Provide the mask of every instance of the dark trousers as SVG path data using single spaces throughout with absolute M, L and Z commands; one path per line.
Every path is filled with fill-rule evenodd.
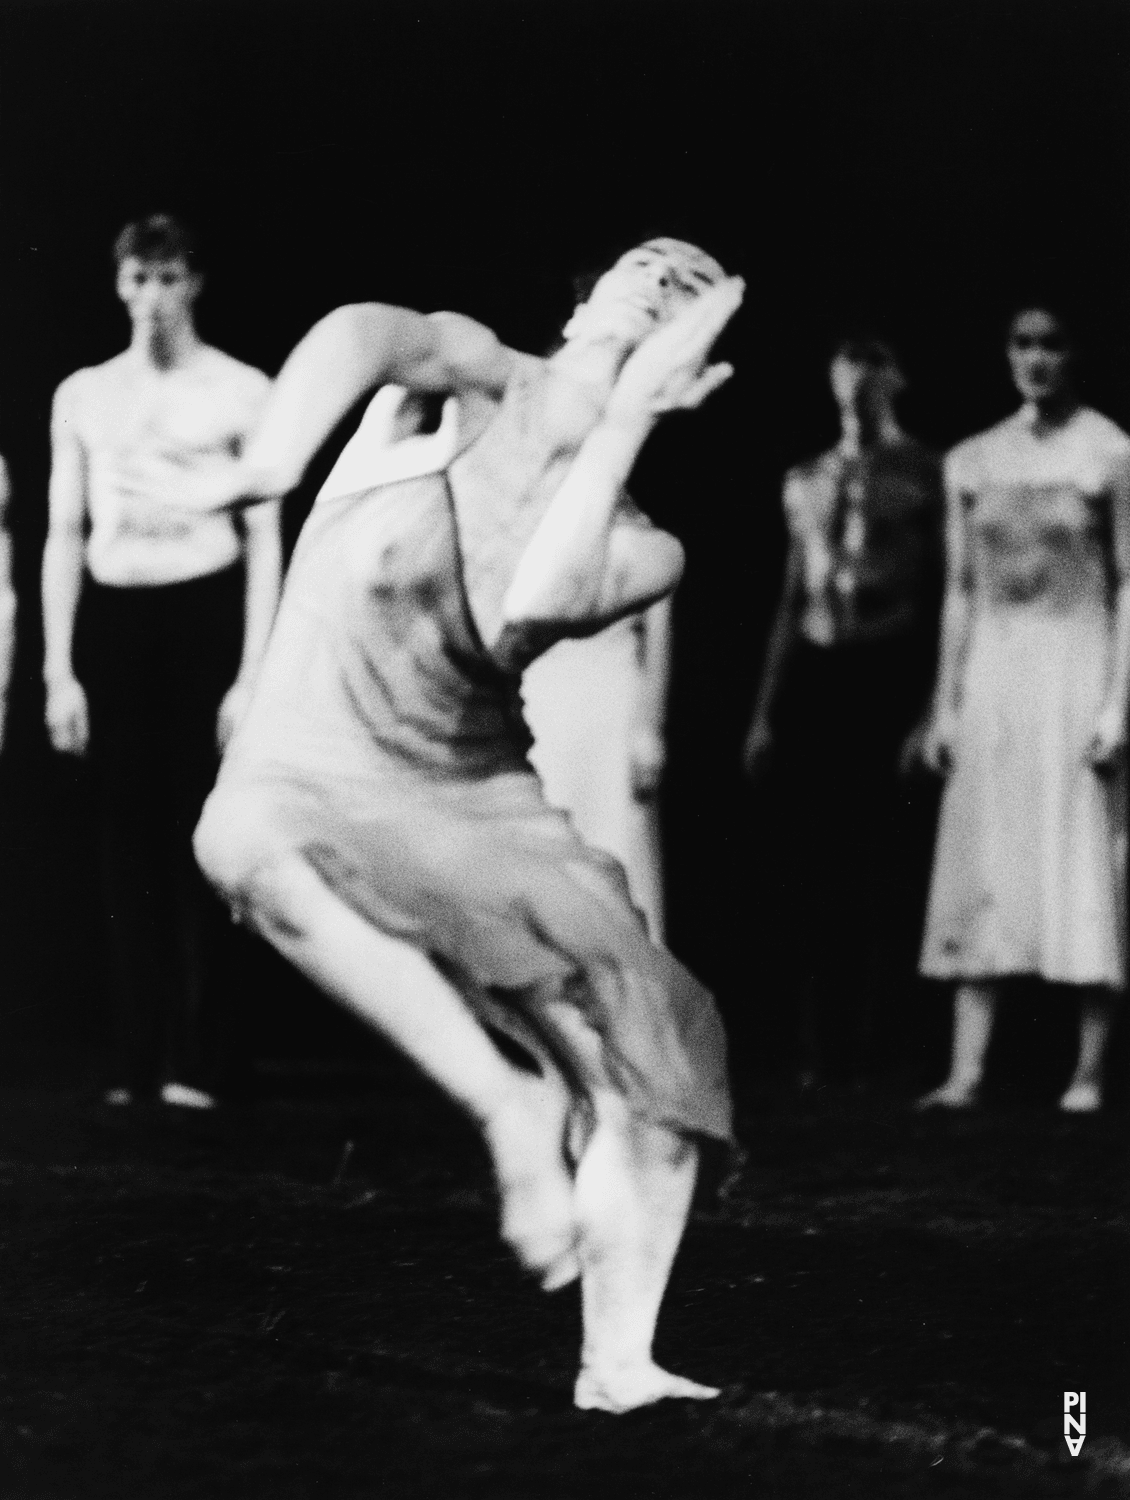
M 102 895 L 107 923 L 115 1049 L 115 1084 L 145 1095 L 167 1081 L 212 1086 L 222 1050 L 216 1026 L 225 1008 L 215 989 L 217 951 L 227 918 L 198 871 L 191 848 L 192 835 L 219 766 L 215 738 L 218 707 L 238 671 L 243 625 L 243 568 L 236 566 L 203 578 L 159 587 L 108 587 L 86 580 L 76 632 L 77 670 L 87 692 L 91 719 L 91 755 L 99 797 Z
M 920 790 L 897 775 L 899 748 L 925 706 L 931 681 L 933 642 L 918 637 L 824 649 L 802 643 L 792 661 L 777 715 L 776 791 L 778 810 L 781 967 L 790 976 L 795 1008 L 794 1056 L 799 1067 L 835 1078 L 859 1076 L 885 1060 L 874 1056 L 877 1019 L 907 1001 L 914 977 L 929 836 Z

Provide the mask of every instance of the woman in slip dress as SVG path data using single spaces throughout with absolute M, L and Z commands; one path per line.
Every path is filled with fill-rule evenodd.
M 319 499 L 296 550 L 268 659 L 196 835 L 200 863 L 243 918 L 325 990 L 398 1044 L 481 1128 L 502 1194 L 502 1235 L 548 1288 L 580 1277 L 584 1335 L 576 1404 L 618 1412 L 669 1396 L 704 1398 L 716 1392 L 661 1370 L 650 1357 L 655 1320 L 687 1215 L 701 1143 L 731 1141 L 724 1040 L 711 997 L 673 957 L 649 941 L 615 862 L 584 845 L 564 816 L 547 806 L 529 762 L 517 688 L 527 663 L 561 637 L 589 635 L 670 593 L 683 567 L 679 542 L 647 524 L 621 493 L 637 453 L 662 413 L 696 406 L 731 373 L 705 360 L 741 300 L 742 286 L 696 247 L 657 239 L 620 258 L 573 315 L 562 347 L 549 361 L 515 353 L 469 319 L 370 305 L 340 309 L 314 328 L 288 359 L 259 433 L 230 475 L 200 489 L 199 504 L 224 506 L 291 489 L 334 424 L 366 391 L 388 383 L 457 403 L 456 455 L 433 471 Z M 490 1033 L 519 1044 L 532 1066 L 511 1063 Z
M 1039 306 L 1020 311 L 1010 326 L 1008 351 L 1013 380 L 1025 404 L 1012 417 L 955 448 L 947 458 L 947 588 L 939 680 L 928 754 L 935 768 L 947 774 L 921 965 L 925 976 L 957 982 L 952 1057 L 949 1078 L 920 1102 L 923 1107 L 963 1108 L 975 1101 L 996 1011 L 999 982 L 1010 976 L 1032 976 L 1073 988 L 1080 998 L 1080 1043 L 1075 1070 L 1059 1108 L 1087 1113 L 1101 1107 L 1103 1063 L 1116 1002 L 1125 986 L 1126 715 L 1130 665 L 1130 439 L 1112 421 L 1077 401 L 1071 382 L 1071 344 L 1058 316 Z

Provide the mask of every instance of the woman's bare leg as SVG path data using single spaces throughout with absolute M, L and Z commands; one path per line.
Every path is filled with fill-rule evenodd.
M 995 1020 L 997 1005 L 997 991 L 995 985 L 982 983 L 966 983 L 958 986 L 954 1002 L 954 1023 L 950 1075 L 944 1083 L 918 1101 L 918 1108 L 967 1108 L 974 1102 L 983 1074 L 985 1059 Z
M 672 1374 L 653 1363 L 652 1344 L 660 1307 L 688 1215 L 698 1166 L 698 1148 L 683 1135 L 632 1115 L 621 1095 L 612 1087 L 603 1060 L 601 1039 L 576 1010 L 559 1003 L 545 1008 L 548 1018 L 573 1041 L 572 1054 L 587 1059 L 583 1086 L 593 1104 L 593 1129 L 581 1152 L 576 1174 L 575 1197 L 582 1289 L 583 1343 L 575 1400 L 578 1407 L 622 1412 L 669 1397 L 708 1399 L 719 1391 Z
M 480 1125 L 491 1152 L 503 1201 L 503 1235 L 524 1263 L 554 1284 L 567 1278 L 576 1242 L 572 1184 L 564 1153 L 564 1120 L 560 1100 L 545 1080 L 512 1066 L 498 1051 L 457 992 L 419 950 L 374 928 L 330 890 L 312 867 L 296 854 L 259 867 L 242 885 L 238 895 L 248 920 L 277 950 L 324 991 L 357 1014 L 401 1049 Z
M 1076 1066 L 1069 1086 L 1059 1101 L 1059 1109 L 1071 1113 L 1090 1113 L 1102 1108 L 1103 1066 L 1115 1016 L 1116 997 L 1113 992 L 1097 987 L 1089 988 L 1082 995 L 1079 1022 L 1079 1048 Z

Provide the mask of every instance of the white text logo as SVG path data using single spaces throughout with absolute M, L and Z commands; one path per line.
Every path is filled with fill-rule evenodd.
M 1086 1391 L 1078 1392 L 1064 1391 L 1064 1433 L 1065 1441 L 1072 1456 L 1078 1456 L 1086 1434 Z

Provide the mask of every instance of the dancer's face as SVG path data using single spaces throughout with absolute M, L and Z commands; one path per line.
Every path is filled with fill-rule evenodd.
M 133 324 L 171 327 L 189 318 L 201 285 L 201 277 L 192 271 L 182 258 L 152 262 L 128 255 L 120 264 L 117 279 L 117 292 L 127 309 Z
M 1070 386 L 1072 349 L 1066 331 L 1055 315 L 1043 309 L 1036 308 L 1022 311 L 1014 318 L 1009 331 L 1007 350 L 1013 381 L 1019 394 L 1027 401 L 1048 401 L 1064 394 Z
M 828 369 L 833 396 L 840 411 L 848 411 L 858 417 L 873 417 L 888 403 L 899 385 L 899 373 L 886 365 L 870 365 L 862 360 L 852 360 L 840 353 Z
M 565 331 L 568 338 L 581 333 L 593 338 L 616 338 L 635 345 L 722 278 L 721 268 L 703 253 L 674 243 L 671 249 L 663 241 L 640 246 L 624 255 L 598 280 L 587 301 L 578 307 Z

